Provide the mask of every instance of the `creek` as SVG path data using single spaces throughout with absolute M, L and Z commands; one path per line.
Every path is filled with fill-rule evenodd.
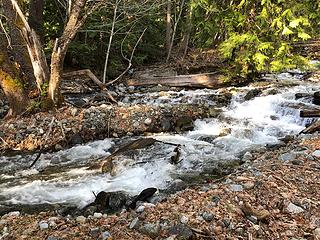
M 222 112 L 218 118 L 195 120 L 193 130 L 179 134 L 172 134 L 164 133 L 151 136 L 163 142 L 181 144 L 181 161 L 176 165 L 169 163 L 175 146 L 161 143 L 157 143 L 150 147 L 136 151 L 132 156 L 122 156 L 115 175 L 103 174 L 97 170 L 87 170 L 88 166 L 103 157 L 110 155 L 113 149 L 124 141 L 138 138 L 128 137 L 121 139 L 109 138 L 80 145 L 53 153 L 42 154 L 33 168 L 28 168 L 37 155 L 0 156 L 0 205 L 10 206 L 19 205 L 56 204 L 76 205 L 81 208 L 94 200 L 93 192 L 122 190 L 134 195 L 148 187 L 155 187 L 161 189 L 167 188 L 174 179 L 186 179 L 190 176 L 199 176 L 206 173 L 210 174 L 222 163 L 239 163 L 246 153 L 266 146 L 279 144 L 282 137 L 299 133 L 311 119 L 303 119 L 299 117 L 299 108 L 312 104 L 310 98 L 295 99 L 295 93 L 302 92 L 312 93 L 320 89 L 317 83 L 299 81 L 301 75 L 280 74 L 282 75 L 269 75 L 270 83 L 261 87 L 242 87 L 229 89 L 233 94 L 231 102 L 228 106 L 221 108 Z M 135 104 L 143 103 L 154 104 L 172 103 L 171 104 L 202 102 L 215 106 L 214 102 L 210 100 L 210 96 L 217 94 L 219 90 L 204 90 L 167 91 L 165 95 L 158 92 L 133 94 L 127 96 L 122 104 L 129 102 Z M 261 94 L 249 100 L 243 100 L 247 93 L 256 88 L 261 88 Z

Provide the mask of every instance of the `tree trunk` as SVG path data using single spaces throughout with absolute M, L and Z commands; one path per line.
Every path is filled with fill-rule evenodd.
M 44 1 L 42 0 L 32 0 L 30 1 L 29 12 L 29 16 L 28 21 L 30 26 L 36 33 L 42 45 L 43 45 L 44 41 L 44 35 L 43 26 L 44 22 L 43 15 L 44 5 Z
M 72 3 L 71 11 L 63 32 L 61 37 L 57 38 L 53 50 L 51 57 L 51 72 L 48 91 L 48 98 L 51 103 L 55 106 L 60 106 L 62 98 L 60 88 L 63 70 L 63 65 L 64 61 L 69 45 L 75 36 L 78 31 L 83 25 L 86 19 L 99 5 L 98 3 L 91 6 L 91 8 L 87 9 L 85 13 L 83 13 L 86 0 L 77 0 Z
M 26 82 L 24 83 L 26 88 L 31 90 L 36 89 L 36 83 L 31 62 L 29 57 L 27 48 L 25 42 L 21 33 L 19 29 L 23 24 L 20 18 L 16 18 L 16 12 L 11 4 L 10 0 L 3 0 L 2 3 L 3 9 L 6 16 L 6 23 L 8 27 L 9 32 L 8 33 L 10 37 L 11 43 L 6 47 L 10 48 L 14 48 L 11 54 L 13 58 L 21 67 L 22 72 L 24 73 Z M 6 42 L 5 40 L 4 38 L 4 42 Z
M 21 9 L 16 0 L 10 0 L 11 4 L 14 9 L 16 14 L 15 17 L 19 19 L 20 25 L 18 26 L 27 46 L 28 51 L 31 62 L 32 63 L 33 71 L 37 84 L 38 89 L 42 91 L 43 84 L 47 82 L 49 75 L 49 71 L 42 46 L 35 32 L 29 25 Z
M 181 49 L 183 52 L 183 59 L 186 56 L 190 39 L 190 35 L 192 30 L 193 25 L 192 24 L 193 9 L 192 5 L 192 1 L 188 4 L 190 5 L 189 8 L 187 18 L 186 29 L 184 33 L 183 39 L 182 40 Z
M 8 101 L 10 109 L 6 117 L 10 117 L 19 115 L 25 111 L 28 105 L 28 99 L 24 87 L 24 83 L 20 77 L 18 66 L 15 62 L 11 62 L 7 53 L 6 44 L 6 40 L 0 32 L 0 85 L 3 90 L 6 97 Z
M 61 88 L 60 90 L 61 81 L 63 70 L 63 64 L 67 49 L 66 47 L 59 47 L 58 44 L 58 38 L 56 41 L 56 45 L 53 50 L 51 58 L 51 72 L 48 91 L 48 97 L 50 102 L 55 106 L 59 106 L 61 103 L 62 98 L 61 95 Z
M 172 5 L 171 0 L 167 0 L 166 15 L 166 48 L 167 54 L 168 56 L 171 42 L 172 24 L 171 17 Z

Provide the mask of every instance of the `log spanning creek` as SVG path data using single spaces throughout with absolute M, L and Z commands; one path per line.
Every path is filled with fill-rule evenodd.
M 42 154 L 34 166 L 28 168 L 37 155 L 0 156 L 0 206 L 34 206 L 43 204 L 56 205 L 54 204 L 74 205 L 80 208 L 95 200 L 93 193 L 119 191 L 124 191 L 130 194 L 134 195 L 149 187 L 165 189 L 178 179 L 192 181 L 205 176 L 216 176 L 223 172 L 222 168 L 239 165 L 248 154 L 252 151 L 281 143 L 281 139 L 289 135 L 297 135 L 311 119 L 299 117 L 299 110 L 305 106 L 312 106 L 312 100 L 307 97 L 296 99 L 295 93 L 312 93 L 319 90 L 319 83 L 307 81 L 300 81 L 301 75 L 280 74 L 282 75 L 270 75 L 271 83 L 257 86 L 233 88 L 227 89 L 233 94 L 230 105 L 221 109 L 220 115 L 216 118 L 197 120 L 193 123 L 194 129 L 179 133 L 162 133 L 149 136 L 158 141 L 150 146 L 118 155 L 112 171 L 103 173 L 98 169 L 87 169 L 100 159 L 107 157 L 120 145 L 139 138 L 138 137 L 110 138 L 72 147 L 58 152 Z M 139 94 L 129 96 L 131 102 L 141 103 L 160 104 L 164 100 L 168 103 L 177 104 L 182 101 L 202 101 L 212 103 L 205 97 L 215 94 L 218 90 L 205 90 L 186 90 L 178 92 L 169 92 L 164 96 L 156 92 Z M 249 97 L 248 93 L 254 89 L 258 89 L 256 96 Z M 179 154 L 177 161 L 173 164 L 174 154 Z M 179 144 L 179 151 L 175 150 Z

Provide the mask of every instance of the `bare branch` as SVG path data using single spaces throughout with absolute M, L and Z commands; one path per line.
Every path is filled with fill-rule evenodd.
M 128 67 L 115 79 L 107 83 L 106 86 L 108 86 L 112 84 L 120 79 L 128 72 L 132 65 L 132 61 L 136 48 L 141 40 L 144 34 L 147 29 L 146 27 L 141 34 L 134 47 L 131 53 L 130 59 L 129 60 Z
M 121 1 L 122 0 L 117 0 L 116 3 L 115 8 L 114 6 L 113 19 L 112 26 L 110 35 L 109 40 L 106 56 L 105 61 L 103 76 L 103 82 L 105 85 L 106 81 L 106 76 L 108 63 L 110 52 L 112 42 L 114 34 L 114 30 L 117 17 L 117 12 L 118 6 Z
M 2 24 L 2 20 L 0 17 L 0 26 L 4 33 L 8 43 L 8 47 L 11 49 L 12 49 L 11 40 L 10 36 L 9 35 L 5 29 L 3 23 Z

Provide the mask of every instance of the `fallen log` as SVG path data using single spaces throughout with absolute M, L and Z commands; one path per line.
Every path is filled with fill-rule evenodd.
M 311 134 L 320 130 L 320 120 L 317 121 L 313 123 L 309 126 L 307 127 L 298 134 Z
M 320 110 L 318 109 L 314 109 L 316 110 L 301 110 L 300 113 L 300 117 L 305 118 L 320 117 Z
M 308 97 L 312 97 L 312 94 L 308 93 L 296 93 L 295 95 L 295 99 L 305 98 Z
M 198 74 L 190 75 L 182 75 L 166 77 L 154 77 L 134 79 L 130 79 L 126 82 L 130 86 L 136 86 L 159 85 L 164 85 L 172 87 L 184 87 L 207 88 L 219 88 L 227 85 L 223 78 L 221 74 L 215 72 L 213 73 Z

